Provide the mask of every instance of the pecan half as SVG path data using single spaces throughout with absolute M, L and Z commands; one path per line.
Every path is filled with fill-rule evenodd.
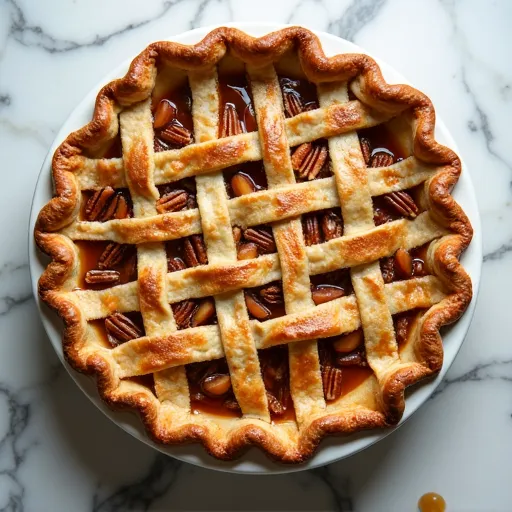
M 154 139 L 153 146 L 154 152 L 156 153 L 164 151 L 167 151 L 169 148 L 159 139 L 155 137 Z
M 326 162 L 328 154 L 327 148 L 325 145 L 316 143 L 304 143 L 297 147 L 292 156 L 291 161 L 293 170 L 297 172 L 300 178 L 312 180 L 318 175 Z
M 413 259 L 412 263 L 413 273 L 414 277 L 419 277 L 427 275 L 426 265 L 424 261 L 420 259 Z
M 386 257 L 381 260 L 380 265 L 384 283 L 391 283 L 395 278 L 395 271 L 394 258 L 390 257 Z
M 170 122 L 176 115 L 176 109 L 168 100 L 164 99 L 159 102 L 154 115 L 154 120 L 153 125 L 156 130 L 162 128 Z
M 237 255 L 238 260 L 253 259 L 258 257 L 258 246 L 253 243 L 241 243 L 238 248 Z
M 394 259 L 395 268 L 401 278 L 407 279 L 412 276 L 412 259 L 409 253 L 405 250 L 401 248 L 396 251 Z
M 101 270 L 111 269 L 119 264 L 123 261 L 128 245 L 111 242 L 106 247 L 100 256 L 98 263 L 98 268 Z
M 231 388 L 231 380 L 229 375 L 225 374 L 220 374 L 216 373 L 208 376 L 202 380 L 200 385 L 201 389 L 205 395 L 216 398 L 226 394 Z
M 286 117 L 293 117 L 303 112 L 304 110 L 304 106 L 300 97 L 298 94 L 292 91 L 286 90 L 283 94 L 283 99 Z
M 363 331 L 360 329 L 352 332 L 344 335 L 339 338 L 333 342 L 333 347 L 335 352 L 344 354 L 352 352 L 358 348 L 362 344 L 364 340 Z
M 191 300 L 186 300 L 172 306 L 174 317 L 177 325 L 179 329 L 184 329 L 189 327 L 194 312 L 196 308 L 195 302 Z
M 271 392 L 267 390 L 266 395 L 267 393 L 267 398 L 268 402 L 269 410 L 273 415 L 279 416 L 283 415 L 285 411 L 285 407 L 283 405 Z
M 323 234 L 325 241 L 327 241 L 343 236 L 343 221 L 336 213 L 332 212 L 328 212 L 323 215 L 321 225 Z
M 128 217 L 129 213 L 129 208 L 125 199 L 122 194 L 118 193 L 111 187 L 107 186 L 95 192 L 89 199 L 86 204 L 85 211 L 85 216 L 86 220 L 91 221 L 104 222 L 113 219 L 120 219 Z
M 208 263 L 208 261 L 205 244 L 201 235 L 192 235 L 185 239 L 183 243 L 184 257 L 185 262 L 188 267 L 194 267 L 199 265 L 203 265 Z
M 237 111 L 235 106 L 231 103 L 226 103 L 224 107 L 222 123 L 222 128 L 220 138 L 232 136 L 244 133 L 244 129 L 241 122 Z
M 281 304 L 283 301 L 283 296 L 281 287 L 277 285 L 268 285 L 260 289 L 259 294 L 266 303 L 271 304 Z
M 367 366 L 367 362 L 365 354 L 361 351 L 356 351 L 358 352 L 354 352 L 341 356 L 341 355 L 336 357 L 336 364 L 341 367 L 346 366 L 354 366 L 365 367 Z
M 158 213 L 163 214 L 163 213 L 176 212 L 184 209 L 188 206 L 187 204 L 188 198 L 188 194 L 185 190 L 179 189 L 168 192 L 156 201 L 156 209 Z
M 408 335 L 410 319 L 406 316 L 401 316 L 395 321 L 395 326 L 396 340 L 398 345 L 402 345 L 407 339 Z
M 197 202 L 195 194 L 191 193 L 188 193 L 187 203 L 187 207 L 188 209 L 192 209 L 197 208 Z
M 180 125 L 177 121 L 173 121 L 172 123 L 159 133 L 159 137 L 165 141 L 177 146 L 182 147 L 188 145 L 192 143 L 193 139 L 191 131 L 184 127 Z
M 190 324 L 192 328 L 193 327 L 204 325 L 208 323 L 212 319 L 215 314 L 215 307 L 214 303 L 212 299 L 203 299 L 199 304 L 199 305 L 193 314 Z
M 240 406 L 235 398 L 227 398 L 223 403 L 223 405 L 226 409 L 237 412 L 240 412 L 241 410 Z
M 263 253 L 272 253 L 276 252 L 276 245 L 272 233 L 262 228 L 249 228 L 244 230 L 243 234 L 245 239 L 256 244 L 260 248 Z
M 303 226 L 304 240 L 306 245 L 309 246 L 321 243 L 322 242 L 319 225 L 318 219 L 316 215 L 307 215 L 303 217 Z
M 234 175 L 231 179 L 231 185 L 234 195 L 238 197 L 244 195 L 252 193 L 256 191 L 256 186 L 250 176 L 244 173 L 239 172 Z
M 120 272 L 113 270 L 89 270 L 85 275 L 85 282 L 88 284 L 115 284 L 119 283 L 120 279 Z
M 108 340 L 113 347 L 115 347 L 122 343 L 141 337 L 143 333 L 137 325 L 126 316 L 120 313 L 115 313 L 105 318 L 105 325 Z
M 287 366 L 285 360 L 280 360 L 277 364 L 273 364 L 269 363 L 265 365 L 262 372 L 263 374 L 263 380 L 266 388 L 272 389 L 277 385 L 282 386 L 287 376 Z
M 320 285 L 314 287 L 312 291 L 312 298 L 316 306 L 336 299 L 345 296 L 345 291 L 341 288 L 337 286 L 329 285 Z
M 407 192 L 403 191 L 399 191 L 397 192 L 393 192 L 389 194 L 384 195 L 383 198 L 386 202 L 389 205 L 399 214 L 409 218 L 414 218 L 419 214 L 419 210 L 416 204 L 411 196 Z
M 389 222 L 393 220 L 393 218 L 388 212 L 381 208 L 377 207 L 374 211 L 374 215 L 373 219 L 376 226 Z
M 167 261 L 168 272 L 173 272 L 183 270 L 187 267 L 186 266 L 182 259 L 177 257 L 173 257 L 175 258 L 168 258 Z
M 384 151 L 379 151 L 374 153 L 371 158 L 370 167 L 374 168 L 381 167 L 387 167 L 393 164 L 394 160 L 393 156 L 389 153 Z
M 362 137 L 360 140 L 360 144 L 361 150 L 365 164 L 366 164 L 367 167 L 370 163 L 371 155 L 372 148 L 369 139 Z
M 323 366 L 322 369 L 322 379 L 325 399 L 329 401 L 335 400 L 341 396 L 342 388 L 342 373 L 341 369 L 331 366 Z
M 264 320 L 271 316 L 271 311 L 261 302 L 253 295 L 245 292 L 245 300 L 247 308 L 250 314 L 254 317 L 259 320 Z

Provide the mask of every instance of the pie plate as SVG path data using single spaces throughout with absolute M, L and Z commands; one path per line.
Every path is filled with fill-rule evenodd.
M 94 379 L 73 370 L 64 359 L 61 340 L 62 330 L 62 321 L 39 300 L 37 292 L 37 282 L 47 264 L 46 258 L 37 251 L 32 234 L 38 212 L 52 197 L 51 169 L 52 155 L 68 133 L 81 127 L 91 119 L 96 95 L 101 86 L 126 74 L 131 58 L 102 79 L 75 109 L 61 128 L 42 166 L 33 200 L 29 231 L 29 258 L 33 292 L 39 307 L 43 324 L 57 354 L 74 380 L 91 401 L 115 423 L 139 440 L 168 455 L 200 466 L 227 472 L 262 474 L 283 473 L 314 468 L 349 456 L 371 445 L 389 435 L 395 428 L 364 432 L 344 437 L 337 436 L 325 438 L 316 452 L 306 463 L 289 466 L 273 462 L 258 449 L 250 449 L 239 460 L 224 462 L 209 456 L 201 445 L 169 446 L 156 444 L 149 439 L 139 419 L 133 413 L 113 411 L 100 399 Z M 431 395 L 443 378 L 461 346 L 470 324 L 474 309 L 481 274 L 482 252 L 480 222 L 475 195 L 467 167 L 463 164 L 463 172 L 452 195 L 465 211 L 474 229 L 473 241 L 462 256 L 461 261 L 473 284 L 473 299 L 466 312 L 458 322 L 445 330 L 443 335 L 444 363 L 438 375 L 409 392 L 403 417 L 398 426 L 405 422 Z M 369 53 L 361 48 L 347 41 L 329 34 L 315 31 L 321 42 L 325 53 L 329 56 L 341 53 Z M 286 27 L 278 24 L 233 23 L 226 25 L 238 28 L 253 36 L 260 36 Z M 199 41 L 215 27 L 204 27 L 175 36 L 170 39 L 185 44 L 193 44 Z M 436 139 L 441 143 L 453 149 L 460 155 L 455 143 L 442 121 L 437 118 Z M 380 66 L 385 79 L 389 83 L 409 83 L 398 73 L 379 59 L 375 59 Z

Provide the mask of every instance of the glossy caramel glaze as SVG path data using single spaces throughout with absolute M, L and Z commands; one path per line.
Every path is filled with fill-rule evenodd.
M 418 504 L 418 508 L 420 512 L 445 512 L 446 508 L 446 503 L 443 497 L 436 493 L 430 492 L 425 494 L 419 499 Z

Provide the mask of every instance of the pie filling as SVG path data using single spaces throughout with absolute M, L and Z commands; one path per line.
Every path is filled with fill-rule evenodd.
M 325 399 L 329 403 L 337 400 L 356 388 L 373 373 L 366 359 L 363 333 L 361 329 L 344 335 L 320 340 L 318 345 Z M 111 242 L 94 242 L 76 241 L 81 263 L 78 287 L 82 289 L 103 289 L 137 279 L 137 260 L 135 247 Z M 234 393 L 226 359 L 187 364 L 186 372 L 190 390 L 191 406 L 193 414 L 208 413 L 234 417 L 242 415 Z M 152 101 L 156 151 L 180 148 L 193 142 L 192 103 L 189 85 L 185 84 Z M 251 92 L 244 75 L 221 75 L 219 79 L 220 103 L 220 138 L 257 130 Z M 286 345 L 258 351 L 272 421 L 287 421 L 295 418 L 289 386 L 288 349 Z M 103 222 L 133 215 L 129 192 L 106 187 L 96 192 L 83 192 L 80 220 Z M 363 156 L 368 167 L 386 167 L 406 157 L 390 130 L 381 125 L 360 131 L 359 136 Z M 292 148 L 291 161 L 298 182 L 322 178 L 332 174 L 326 140 L 320 140 Z M 243 290 L 249 318 L 261 322 L 285 315 L 282 282 L 276 281 L 264 286 Z M 380 261 L 384 283 L 427 275 L 426 253 L 429 244 L 407 251 L 400 248 L 395 254 Z M 114 346 L 145 335 L 140 313 L 114 313 L 105 319 L 89 322 L 97 330 L 106 346 Z M 303 236 L 306 246 L 323 243 L 343 235 L 343 220 L 340 207 L 302 215 Z M 415 218 L 420 212 L 417 199 L 418 188 L 405 191 L 395 192 L 374 198 L 374 220 L 377 225 L 401 218 Z M 194 235 L 165 243 L 169 273 L 208 263 L 206 248 L 202 235 Z M 268 188 L 262 162 L 250 162 L 223 170 L 228 197 L 233 198 Z M 233 226 L 233 234 L 237 247 L 238 259 L 250 259 L 277 251 L 271 225 L 244 228 Z M 290 117 L 318 107 L 316 88 L 306 80 L 279 77 L 283 98 L 285 116 Z M 160 195 L 155 206 L 159 214 L 197 208 L 195 179 L 186 179 L 158 187 Z M 208 298 L 187 300 L 171 305 L 177 328 L 182 329 L 217 323 L 214 299 Z M 353 293 L 349 268 L 311 277 L 312 300 L 318 305 Z M 403 346 L 409 335 L 411 324 L 421 310 L 398 314 L 393 318 L 398 346 Z M 125 379 L 145 386 L 155 393 L 153 374 Z M 105 157 L 121 156 L 120 140 L 116 138 L 107 150 Z

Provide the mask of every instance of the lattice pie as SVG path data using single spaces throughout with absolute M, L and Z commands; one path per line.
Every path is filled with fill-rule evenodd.
M 67 137 L 53 157 L 54 198 L 40 211 L 35 233 L 38 246 L 52 258 L 39 283 L 40 297 L 64 319 L 64 354 L 76 370 L 96 375 L 99 392 L 107 404 L 137 409 L 151 437 L 162 443 L 201 442 L 214 457 L 231 460 L 252 444 L 283 462 L 300 462 L 310 457 L 324 435 L 394 425 L 404 412 L 404 388 L 440 370 L 444 356 L 439 328 L 460 318 L 472 297 L 471 281 L 457 260 L 472 238 L 472 225 L 450 194 L 462 170 L 457 154 L 433 140 L 435 113 L 429 98 L 409 86 L 386 84 L 376 63 L 366 55 L 344 54 L 327 59 L 315 34 L 296 26 L 256 39 L 234 29 L 218 28 L 193 47 L 165 41 L 152 44 L 133 61 L 126 76 L 105 86 L 98 94 L 92 122 Z

